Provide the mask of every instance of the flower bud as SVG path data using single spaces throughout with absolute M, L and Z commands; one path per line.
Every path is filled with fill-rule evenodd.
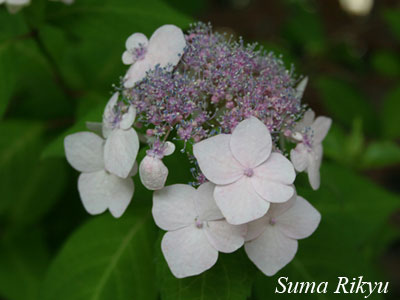
M 139 173 L 141 181 L 146 188 L 150 190 L 158 190 L 163 188 L 165 184 L 168 174 L 168 169 L 163 163 L 161 159 L 148 155 L 140 162 Z

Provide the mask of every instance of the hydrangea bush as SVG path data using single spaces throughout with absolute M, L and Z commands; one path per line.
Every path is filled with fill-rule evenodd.
M 133 177 L 138 171 L 142 185 L 154 192 L 152 212 L 155 223 L 166 232 L 161 244 L 163 254 L 173 274 L 179 278 L 197 275 L 211 268 L 217 261 L 219 252 L 232 253 L 243 246 L 250 260 L 267 276 L 272 276 L 292 260 L 296 253 L 299 239 L 306 238 L 317 229 L 321 217 L 318 211 L 305 199 L 296 193 L 295 180 L 297 172 L 306 172 L 312 189 L 318 189 L 320 182 L 319 170 L 323 154 L 322 143 L 331 125 L 331 119 L 317 116 L 301 102 L 308 78 L 297 78 L 292 70 L 287 70 L 280 58 L 253 45 L 246 45 L 241 39 L 237 41 L 226 35 L 213 32 L 210 25 L 197 23 L 185 34 L 175 25 L 163 25 L 149 39 L 141 33 L 135 33 L 127 39 L 122 61 L 130 67 L 105 108 L 102 123 L 87 122 L 88 131 L 66 136 L 64 144 L 68 162 L 80 173 L 78 188 L 85 209 L 91 214 L 99 214 L 109 210 L 115 218 L 122 216 L 134 195 Z M 177 151 L 185 152 L 192 166 L 193 177 L 179 184 L 165 186 L 169 171 L 163 162 L 164 156 L 173 155 Z M 136 162 L 140 147 L 146 148 L 146 155 L 140 162 Z

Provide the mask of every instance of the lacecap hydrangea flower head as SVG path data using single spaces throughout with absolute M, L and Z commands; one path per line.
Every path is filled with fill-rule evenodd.
M 232 253 L 243 246 L 250 260 L 266 275 L 272 276 L 292 260 L 296 253 L 299 239 L 306 238 L 316 230 L 321 218 L 319 212 L 305 199 L 297 194 L 295 184 L 296 172 L 307 172 L 312 189 L 318 189 L 320 181 L 319 170 L 323 155 L 322 142 L 332 122 L 328 117 L 317 117 L 300 102 L 307 83 L 307 78 L 296 78 L 292 70 L 287 70 L 281 60 L 272 53 L 212 31 L 211 26 L 200 23 L 192 26 L 186 34 L 175 25 L 165 25 L 157 29 L 150 38 L 141 33 L 135 33 L 128 37 L 122 59 L 129 67 L 118 88 L 105 108 L 102 123 L 87 123 L 89 131 L 72 134 L 65 139 L 66 156 L 71 165 L 80 172 L 78 187 L 84 207 L 90 214 L 99 214 L 108 209 L 114 217 L 120 217 L 129 205 L 134 193 L 133 175 L 138 171 L 141 183 L 148 189 L 154 191 L 152 213 L 156 224 L 166 232 L 161 244 L 163 254 L 173 274 L 179 278 L 200 274 L 213 266 L 217 261 L 219 252 Z M 192 167 L 193 178 L 188 178 L 187 182 L 165 186 L 170 171 L 162 160 L 165 156 L 177 154 L 176 148 L 187 155 Z M 146 156 L 136 163 L 139 148 L 146 149 Z

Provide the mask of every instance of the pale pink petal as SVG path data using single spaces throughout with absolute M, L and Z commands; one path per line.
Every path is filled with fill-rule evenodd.
M 193 152 L 201 170 L 208 180 L 209 180 L 216 184 L 228 184 L 234 182 L 243 176 L 244 169 L 232 155 L 229 144 L 230 143 L 231 135 L 223 134 L 219 134 L 219 135 L 209 138 L 197 143 L 193 147 Z
M 214 193 L 215 185 L 210 182 L 206 182 L 199 186 L 197 190 L 195 201 L 196 210 L 198 215 L 200 219 L 206 221 L 222 219 L 224 218 L 214 199 Z
M 248 177 L 244 177 L 234 183 L 228 185 L 216 186 L 214 192 L 214 197 L 216 202 L 222 213 L 229 223 L 236 225 L 243 224 L 252 221 L 261 217 L 266 213 L 269 207 L 269 202 L 266 201 L 257 194 Z
M 127 112 L 123 115 L 119 124 L 119 126 L 120 128 L 125 130 L 131 128 L 133 124 L 136 117 L 136 109 L 134 106 L 130 105 Z
M 102 213 L 107 209 L 109 209 L 112 215 L 117 218 L 122 215 L 131 201 L 134 191 L 133 179 L 122 179 L 115 176 L 104 171 L 100 171 L 98 172 L 81 174 L 78 181 L 78 188 L 83 205 L 88 212 L 93 215 Z
M 181 29 L 174 25 L 163 25 L 155 31 L 151 37 L 149 42 L 148 51 L 146 55 L 146 60 L 149 60 L 154 67 L 158 64 L 162 67 L 166 67 L 169 65 L 175 66 L 180 60 L 186 46 L 186 41 L 183 33 Z
M 296 88 L 296 98 L 298 99 L 302 99 L 303 95 L 308 83 L 308 77 L 304 77 L 299 83 Z
M 175 230 L 195 223 L 195 220 L 197 216 L 194 200 L 196 196 L 196 190 L 189 185 L 181 184 L 175 184 L 154 192 L 153 197 L 153 204 L 152 211 L 153 217 L 157 226 L 165 230 Z
M 292 164 L 286 157 L 281 154 L 277 153 L 271 153 L 270 157 L 262 164 L 254 169 L 254 176 L 262 179 L 260 180 L 279 182 L 277 183 L 292 184 L 294 181 L 296 176 L 294 168 Z
M 318 145 L 313 147 L 313 151 L 312 152 L 308 154 L 308 164 L 307 171 L 310 184 L 313 189 L 316 190 L 319 188 L 320 184 L 320 167 L 322 159 L 323 153 L 323 149 L 321 145 L 320 144 Z
M 254 169 L 254 174 L 251 178 L 251 181 L 258 194 L 264 199 L 270 202 L 284 202 L 290 199 L 294 195 L 294 190 L 291 185 L 295 178 L 295 172 L 292 164 L 283 155 L 273 152 L 266 162 Z
M 168 156 L 174 153 L 176 147 L 174 146 L 176 145 L 169 141 L 167 141 L 164 145 L 164 149 L 163 154 L 164 156 Z
M 272 147 L 272 140 L 268 129 L 261 121 L 254 117 L 252 117 L 239 123 L 233 131 L 230 143 L 230 148 L 234 157 L 244 166 L 247 168 L 254 168 L 266 160 L 270 155 Z
M 273 204 L 272 203 L 267 213 L 262 217 L 253 221 L 248 223 L 247 226 L 247 233 L 245 239 L 246 242 L 253 240 L 257 238 L 263 233 L 267 226 L 269 226 L 269 221 L 271 217 L 269 213 Z
M 145 59 L 138 61 L 132 65 L 131 65 L 126 74 L 124 78 L 124 87 L 126 88 L 130 88 L 134 87 L 135 84 L 143 79 L 146 75 L 148 71 L 155 68 L 155 64 L 154 66 L 149 60 L 145 58 Z
M 135 33 L 128 37 L 125 44 L 127 50 L 133 50 L 140 47 L 147 47 L 148 43 L 148 39 L 147 38 L 144 34 L 140 33 Z
M 263 233 L 257 238 L 245 244 L 245 251 L 252 262 L 267 276 L 273 276 L 293 259 L 297 251 L 298 245 L 298 241 L 287 237 L 273 226 L 267 226 Z
M 110 135 L 113 129 L 113 124 L 115 116 L 115 114 L 114 110 L 117 103 L 119 97 L 119 93 L 117 92 L 113 94 L 113 95 L 110 99 L 106 105 L 103 115 L 103 126 L 102 130 L 103 132 L 103 137 L 106 138 Z
M 309 236 L 315 231 L 319 224 L 321 219 L 320 213 L 307 201 L 303 198 L 298 195 L 296 200 L 291 207 L 282 214 L 277 217 L 277 221 L 275 225 L 280 230 L 287 236 L 294 239 L 301 239 L 305 238 Z
M 123 64 L 128 65 L 130 65 L 134 63 L 135 62 L 135 58 L 133 54 L 129 51 L 124 51 L 122 56 L 122 60 Z
M 313 136 L 313 141 L 314 145 L 319 144 L 323 141 L 327 134 L 330 128 L 332 121 L 331 119 L 323 116 L 319 116 L 321 117 L 317 117 L 313 124 L 311 126 L 313 130 L 314 135 Z
M 128 176 L 128 177 L 132 177 L 136 175 L 138 171 L 138 165 L 136 160 L 135 162 Z
M 160 159 L 151 156 L 147 156 L 141 161 L 139 169 L 139 173 L 141 181 L 146 188 L 150 190 L 158 190 L 163 188 L 165 184 L 168 174 L 168 169 Z
M 288 210 L 293 206 L 296 201 L 297 197 L 298 197 L 296 191 L 295 192 L 291 198 L 287 201 L 282 203 L 271 203 L 271 205 L 269 209 L 267 214 L 268 214 L 270 218 L 274 218 L 275 219 L 277 218 Z M 293 187 L 295 191 L 294 184 L 293 186 Z
M 307 167 L 308 163 L 308 150 L 306 146 L 302 143 L 299 143 L 295 148 L 291 150 L 290 155 L 291 160 L 295 169 L 299 172 L 303 172 Z
M 315 113 L 312 109 L 308 109 L 304 115 L 302 120 L 301 121 L 301 122 L 304 128 L 305 127 L 311 126 L 315 118 Z
M 229 253 L 233 252 L 240 248 L 244 243 L 244 238 L 246 234 L 247 230 L 247 225 L 232 225 L 228 223 L 224 220 L 220 220 L 216 221 L 209 221 L 203 228 L 210 244 L 220 252 Z
M 104 140 L 94 133 L 90 132 L 80 132 L 74 134 L 68 135 L 64 140 L 64 145 L 66 157 L 67 161 L 71 164 L 72 167 L 79 171 L 84 172 L 93 172 L 101 170 L 104 168 L 103 154 Z
M 203 230 L 199 229 L 193 225 L 174 231 L 169 231 L 163 237 L 161 245 L 162 251 L 170 269 L 176 278 L 182 278 L 199 274 L 211 268 L 216 262 L 218 258 L 218 252 L 215 248 L 211 246 L 207 239 Z
M 107 138 L 104 149 L 104 158 L 105 166 L 106 170 L 122 178 L 127 178 L 134 164 L 139 148 L 139 140 L 135 130 L 131 128 L 132 129 L 127 130 L 117 129 L 112 131 L 109 137 Z

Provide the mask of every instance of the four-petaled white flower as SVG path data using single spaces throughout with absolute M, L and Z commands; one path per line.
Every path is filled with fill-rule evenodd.
M 215 203 L 213 196 L 214 185 L 208 182 L 201 185 L 197 190 L 188 185 L 179 184 L 168 186 L 161 190 L 154 192 L 152 213 L 156 224 L 161 228 L 168 231 L 164 236 L 162 240 L 162 251 L 167 262 L 173 274 L 179 278 L 196 275 L 210 268 L 216 263 L 218 256 L 218 252 L 232 253 L 243 245 L 247 229 L 245 224 L 237 226 L 227 223 L 223 218 L 223 216 Z
M 220 134 L 202 141 L 194 145 L 193 151 L 201 170 L 208 180 L 216 184 L 214 195 L 216 203 L 229 223 L 234 224 L 243 224 L 262 217 L 268 210 L 271 202 L 284 202 L 290 199 L 294 193 L 293 183 L 295 179 L 295 171 L 290 161 L 281 154 L 277 153 L 271 153 L 272 147 L 272 141 L 269 131 L 265 125 L 254 116 L 239 123 L 231 134 Z
M 319 188 L 320 184 L 320 170 L 319 172 L 323 154 L 322 142 L 329 130 L 331 125 L 331 119 L 323 116 L 317 117 L 314 121 L 315 114 L 312 110 L 308 110 L 305 114 L 304 117 L 296 126 L 293 133 L 292 138 L 299 142 L 295 148 L 291 150 L 291 160 L 296 170 L 300 172 L 307 170 L 308 177 L 311 187 L 315 190 Z
M 78 188 L 82 202 L 86 210 L 91 214 L 100 214 L 108 209 L 114 217 L 118 218 L 124 213 L 132 198 L 134 191 L 134 186 L 132 178 L 121 178 L 109 173 L 105 170 L 104 159 L 104 140 L 99 136 L 91 132 L 80 132 L 65 137 L 64 144 L 66 157 L 71 166 L 82 173 L 79 177 L 78 184 Z M 128 175 L 133 176 L 137 170 L 137 165 L 135 165 Z
M 164 25 L 156 30 L 151 37 L 149 41 L 146 36 L 140 33 L 135 33 L 128 38 L 126 42 L 126 46 L 127 50 L 123 53 L 122 59 L 125 64 L 132 64 L 124 78 L 124 84 L 125 88 L 132 88 L 136 83 L 144 78 L 147 72 L 153 69 L 158 65 L 162 68 L 168 68 L 176 66 L 180 60 L 186 46 L 186 43 L 184 35 L 181 29 L 174 25 Z
M 272 204 L 269 210 L 265 216 L 248 224 L 248 232 L 246 238 L 245 251 L 252 262 L 267 276 L 271 276 L 275 274 L 292 260 L 297 252 L 298 244 L 298 239 L 302 239 L 311 235 L 319 225 L 321 217 L 319 212 L 308 202 L 302 197 L 295 195 L 292 199 L 284 203 Z
M 136 115 L 136 110 L 132 105 L 128 106 L 122 102 L 118 102 L 119 93 L 115 93 L 111 98 L 106 106 L 103 117 L 102 129 L 103 135 L 106 139 L 104 150 L 104 155 L 105 169 L 121 178 L 126 178 L 134 165 L 140 145 L 139 139 L 136 131 L 132 128 Z
M 150 190 L 157 190 L 162 189 L 165 185 L 166 180 L 168 176 L 168 169 L 161 160 L 165 156 L 171 155 L 175 149 L 175 145 L 168 141 L 164 144 L 164 148 L 162 149 L 162 153 L 153 153 L 147 154 L 140 164 L 139 169 L 139 173 L 141 181 L 146 188 Z

